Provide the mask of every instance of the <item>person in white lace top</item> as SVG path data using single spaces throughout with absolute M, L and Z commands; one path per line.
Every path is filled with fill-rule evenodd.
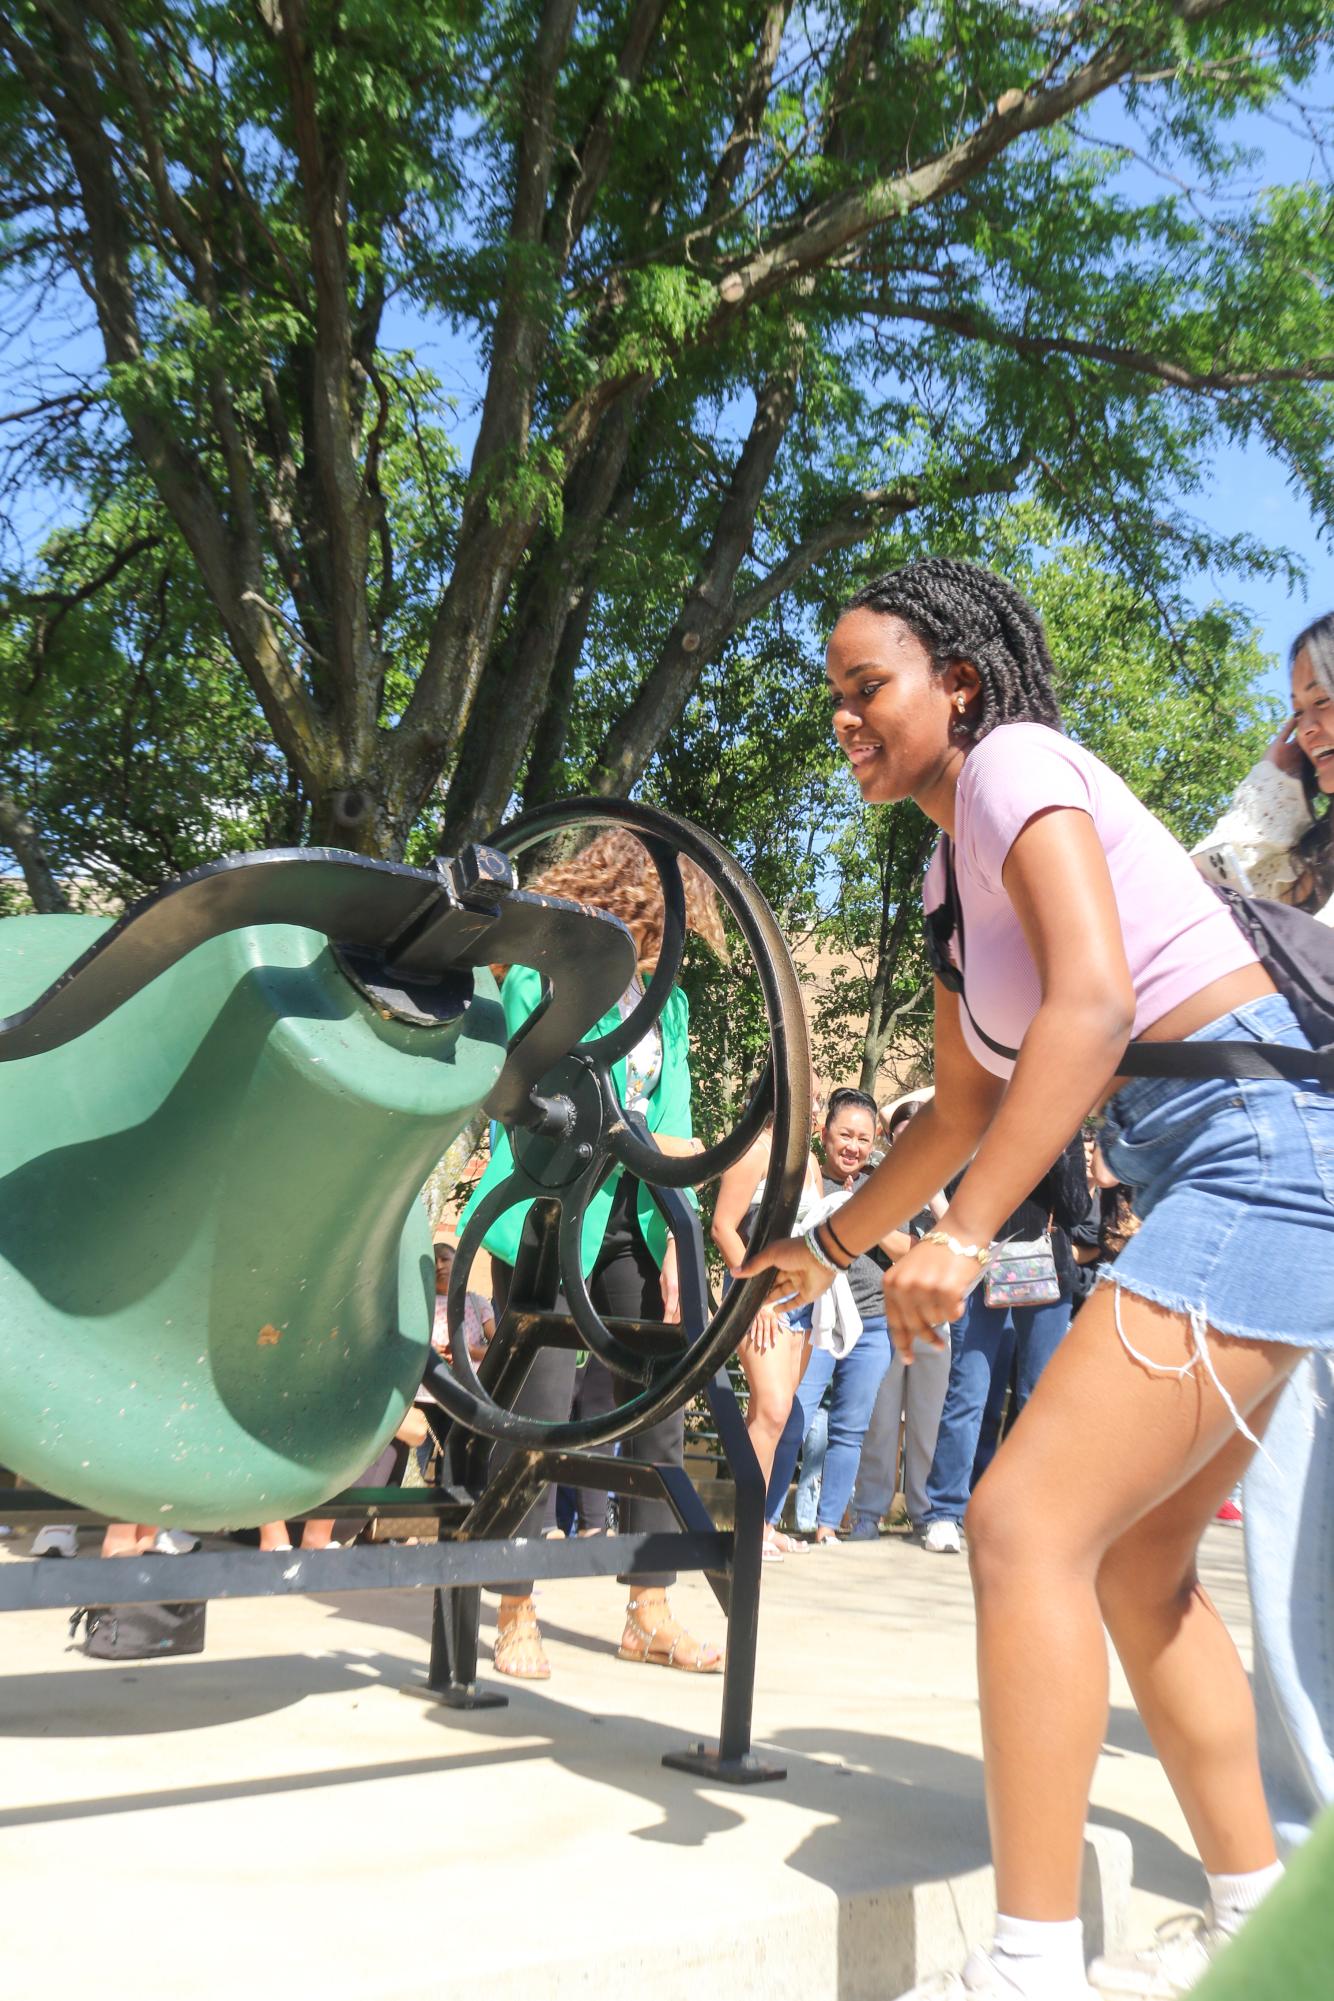
M 1334 1803 L 1334 1610 L 1328 1566 L 1334 1543 L 1334 1418 L 1329 1407 L 1333 1385 L 1309 1357 L 1292 1376 L 1244 1486 L 1246 1553 L 1252 1600 L 1255 1665 L 1253 1678 L 1264 1785 L 1281 1852 L 1301 1843 L 1321 1809 Z M 1214 881 L 1301 907 L 1334 926 L 1334 811 L 1322 803 L 1334 796 L 1334 615 L 1333 611 L 1307 626 L 1290 648 L 1293 712 L 1264 759 L 1242 783 L 1216 827 L 1194 852 L 1198 867 Z M 1334 1276 L 1330 1275 L 1330 1309 L 1334 1314 Z
M 1331 611 L 1299 633 L 1291 649 L 1293 712 L 1262 760 L 1241 783 L 1221 820 L 1193 852 L 1198 867 L 1210 879 L 1252 894 L 1294 904 L 1334 926 L 1334 817 L 1322 802 L 1334 795 L 1334 615 Z

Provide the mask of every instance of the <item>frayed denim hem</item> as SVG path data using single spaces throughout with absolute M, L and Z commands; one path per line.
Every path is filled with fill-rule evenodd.
M 1206 1308 L 1174 1298 L 1161 1296 L 1157 1289 L 1125 1282 L 1113 1271 L 1105 1275 L 1113 1289 L 1115 1326 L 1121 1345 L 1130 1358 L 1151 1373 L 1185 1379 L 1200 1363 L 1228 1412 L 1236 1430 L 1266 1458 L 1270 1457 L 1258 1436 L 1250 1429 L 1218 1373 L 1206 1339 L 1210 1331 L 1225 1338 L 1255 1341 L 1271 1341 L 1295 1347 L 1299 1345 L 1291 1336 L 1271 1336 L 1212 1323 Z M 1159 1363 L 1136 1349 L 1126 1334 L 1121 1319 L 1121 1291 L 1182 1316 L 1187 1321 L 1194 1352 L 1180 1365 Z M 1308 1352 L 1310 1343 L 1300 1343 L 1302 1353 Z M 1105 1277 L 1100 1270 L 1099 1284 Z
M 1306 1352 L 1320 1353 L 1325 1352 L 1308 1337 L 1222 1323 L 1206 1308 L 1180 1294 L 1171 1293 L 1138 1280 L 1124 1279 L 1115 1264 L 1099 1266 L 1095 1275 L 1095 1290 L 1107 1284 L 1121 1289 L 1138 1298 L 1181 1316 L 1193 1325 L 1197 1318 L 1215 1333 L 1226 1338 L 1291 1346 Z

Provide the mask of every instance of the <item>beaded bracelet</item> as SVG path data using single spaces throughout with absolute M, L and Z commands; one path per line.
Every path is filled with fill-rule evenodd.
M 814 1226 L 804 1233 L 801 1239 L 811 1254 L 822 1267 L 837 1276 L 842 1270 L 828 1254 L 819 1240 L 817 1233 L 818 1226 Z
M 937 1229 L 924 1233 L 920 1241 L 937 1243 L 946 1247 L 953 1255 L 973 1259 L 981 1266 L 985 1266 L 991 1259 L 991 1245 L 965 1245 L 948 1233 Z

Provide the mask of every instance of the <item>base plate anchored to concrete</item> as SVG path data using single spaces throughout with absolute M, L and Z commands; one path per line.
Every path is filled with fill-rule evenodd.
M 662 1761 L 664 1767 L 709 1779 L 716 1783 L 745 1786 L 784 1781 L 788 1775 L 786 1766 L 766 1763 L 751 1753 L 739 1758 L 724 1759 L 719 1751 L 698 1742 L 682 1751 L 664 1754 Z
M 501 1708 L 509 1705 L 509 1699 L 507 1695 L 493 1691 L 480 1689 L 474 1685 L 459 1685 L 429 1690 L 431 1694 L 443 1705 L 458 1711 L 464 1711 Z

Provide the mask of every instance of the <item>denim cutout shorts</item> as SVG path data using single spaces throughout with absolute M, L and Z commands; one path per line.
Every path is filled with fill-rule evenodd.
M 1277 1079 L 1132 1079 L 1107 1106 L 1099 1139 L 1108 1166 L 1130 1189 L 1141 1227 L 1103 1277 L 1119 1287 L 1232 1337 L 1279 1342 L 1334 1354 L 1334 1092 Z M 1285 999 L 1275 994 L 1249 1003 L 1198 1030 L 1191 1041 L 1247 1040 L 1311 1047 Z

